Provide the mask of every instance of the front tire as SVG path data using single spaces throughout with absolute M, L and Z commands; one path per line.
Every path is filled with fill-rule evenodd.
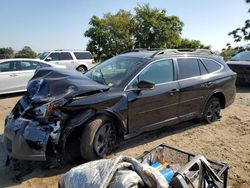
M 112 120 L 106 116 L 102 115 L 97 117 L 92 121 L 85 126 L 87 127 L 85 127 L 81 138 L 80 151 L 83 158 L 88 161 L 94 160 L 102 158 L 111 153 L 114 147 L 116 140 L 116 136 L 113 125 Z
M 204 117 L 207 122 L 210 123 L 217 121 L 220 117 L 221 106 L 220 101 L 217 97 L 212 97 L 208 102 L 205 109 L 204 113 Z

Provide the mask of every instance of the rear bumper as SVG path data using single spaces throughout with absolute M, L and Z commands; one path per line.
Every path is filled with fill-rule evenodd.
M 15 159 L 24 160 L 32 160 L 45 161 L 46 159 L 46 147 L 48 140 L 48 134 L 44 131 L 35 123 L 30 120 L 20 118 L 20 119 L 7 118 L 4 133 L 4 144 L 7 154 L 11 157 Z

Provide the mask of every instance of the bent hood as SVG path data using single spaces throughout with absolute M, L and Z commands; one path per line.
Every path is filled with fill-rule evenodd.
M 106 91 L 110 88 L 108 86 L 100 84 L 90 79 L 79 72 L 53 68 L 42 68 L 37 70 L 35 74 L 28 83 L 27 87 L 27 91 L 32 97 L 32 101 L 37 102 L 46 101 L 50 101 L 66 97 L 72 97 L 82 95 L 89 93 L 93 93 Z

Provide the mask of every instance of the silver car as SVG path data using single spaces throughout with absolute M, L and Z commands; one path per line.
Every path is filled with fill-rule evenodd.
M 0 58 L 0 94 L 5 94 L 10 93 L 21 92 L 26 90 L 26 86 L 28 82 L 32 77 L 33 76 L 36 69 L 44 67 L 48 67 L 65 68 L 65 66 L 56 65 L 52 65 L 42 61 L 31 59 L 5 59 L 1 60 Z

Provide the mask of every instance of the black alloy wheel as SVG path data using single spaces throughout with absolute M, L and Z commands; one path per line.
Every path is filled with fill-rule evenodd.
M 205 115 L 205 120 L 209 123 L 211 123 L 217 121 L 220 117 L 220 113 L 221 109 L 220 100 L 216 97 L 214 97 L 210 99 L 207 104 L 206 107 L 204 117 Z
M 80 151 L 83 158 L 88 161 L 99 159 L 104 157 L 110 154 L 112 151 L 116 143 L 116 132 L 114 128 L 112 120 L 108 117 L 103 115 L 100 115 L 87 124 L 83 131 L 82 137 L 81 140 Z
M 105 156 L 107 154 L 111 153 L 113 146 L 113 132 L 111 123 L 107 122 L 108 123 L 103 124 L 98 130 L 95 136 L 94 143 L 94 149 L 97 155 L 101 158 Z

